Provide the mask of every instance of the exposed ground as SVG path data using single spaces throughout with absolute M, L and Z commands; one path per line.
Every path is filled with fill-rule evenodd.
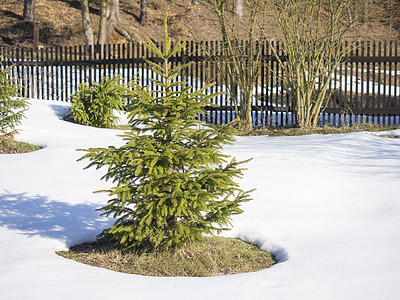
M 56 253 L 62 256 L 79 262 L 120 272 L 151 276 L 166 277 L 186 276 L 191 277 L 203 277 L 234 274 L 252 272 L 267 268 L 276 263 L 274 257 L 269 253 L 260 249 L 254 245 L 250 244 L 238 239 L 231 239 L 220 237 L 209 237 L 201 241 L 195 242 L 175 250 L 163 250 L 144 253 L 140 254 L 113 249 L 95 242 L 78 245 L 71 248 L 70 251 L 60 251 Z
M 40 149 L 40 147 L 38 146 L 22 142 L 17 142 L 13 140 L 0 138 L 0 154 L 10 154 L 25 153 L 35 151 Z
M 160 40 L 162 36 L 162 22 L 165 12 L 169 13 L 170 33 L 173 38 L 180 36 L 184 39 L 193 39 L 192 32 L 201 40 L 213 40 L 218 39 L 218 29 L 213 20 L 212 14 L 205 8 L 200 5 L 192 6 L 190 0 L 149 0 L 148 5 L 148 27 L 141 27 L 139 23 L 140 1 L 134 0 L 120 0 L 120 10 L 121 18 L 120 27 L 129 32 L 132 38 L 137 41 L 142 41 L 146 35 L 155 40 Z M 76 0 L 36 0 L 35 15 L 40 30 L 39 45 L 44 47 L 49 46 L 67 46 L 84 44 L 84 36 L 81 22 L 80 1 Z M 0 45 L 7 46 L 16 46 L 31 47 L 33 43 L 33 25 L 23 21 L 23 0 L 0 0 Z M 361 31 L 356 34 L 358 38 L 381 40 L 397 38 L 398 32 L 391 30 L 381 21 L 374 20 L 362 26 Z M 93 26 L 96 34 L 98 27 L 99 15 L 99 9 L 95 1 L 91 1 L 90 7 Z M 126 42 L 125 38 L 116 32 L 112 30 L 109 42 L 114 43 Z M 275 34 L 272 26 L 269 33 L 272 38 Z

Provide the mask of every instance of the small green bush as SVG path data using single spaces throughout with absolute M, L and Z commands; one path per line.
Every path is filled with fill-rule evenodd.
M 126 88 L 120 84 L 120 76 L 111 77 L 107 76 L 98 83 L 94 83 L 91 87 L 86 83 L 81 83 L 77 92 L 71 95 L 72 104 L 71 105 L 71 111 L 75 122 L 85 125 L 103 128 L 110 128 L 118 122 L 119 118 L 114 115 L 113 110 L 122 110 L 124 106 L 124 101 L 126 92 Z
M 9 138 L 13 138 L 14 135 L 18 133 L 15 127 L 21 124 L 21 121 L 24 116 L 24 112 L 28 107 L 28 102 L 24 99 L 16 98 L 20 95 L 18 91 L 20 87 L 14 83 L 11 74 L 11 68 L 0 69 L 0 139 Z

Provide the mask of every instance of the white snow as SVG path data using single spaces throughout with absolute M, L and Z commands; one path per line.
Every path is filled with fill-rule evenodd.
M 93 128 L 69 123 L 59 118 L 70 104 L 51 101 L 30 100 L 31 106 L 17 139 L 45 146 L 42 150 L 26 154 L 0 154 L 0 299 L 182 299 L 391 299 L 400 299 L 400 139 L 383 138 L 368 132 L 334 135 L 316 135 L 296 137 L 238 137 L 235 145 L 225 147 L 223 152 L 241 159 L 254 158 L 250 163 L 241 184 L 243 189 L 258 188 L 252 195 L 254 200 L 243 205 L 244 213 L 233 218 L 233 228 L 226 236 L 239 237 L 277 255 L 280 262 L 271 268 L 253 273 L 205 278 L 156 278 L 119 273 L 82 264 L 57 256 L 54 251 L 64 249 L 75 244 L 93 240 L 100 231 L 111 226 L 113 220 L 100 217 L 94 209 L 106 204 L 107 195 L 91 193 L 112 185 L 99 180 L 104 170 L 82 170 L 88 161 L 75 162 L 83 153 L 74 150 L 79 148 L 117 146 L 122 145 L 122 138 L 115 136 L 123 131 Z M 389 134 L 400 134 L 399 130 Z

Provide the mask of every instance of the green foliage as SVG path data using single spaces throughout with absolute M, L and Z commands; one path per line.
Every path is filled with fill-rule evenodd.
M 12 138 L 17 133 L 16 126 L 21 124 L 21 121 L 24 116 L 24 112 L 28 107 L 28 102 L 24 99 L 17 98 L 19 95 L 18 91 L 20 86 L 14 84 L 10 68 L 0 69 L 0 140 L 8 137 Z
M 184 43 L 176 42 L 173 49 L 165 27 L 164 51 L 156 47 L 148 38 L 146 46 L 164 61 L 162 67 L 150 62 L 154 70 L 162 77 L 162 81 L 152 80 L 158 88 L 156 92 L 131 81 L 130 106 L 129 104 L 131 130 L 123 135 L 127 143 L 118 149 L 114 147 L 89 149 L 81 159 L 89 158 L 91 161 L 87 168 L 92 166 L 101 167 L 105 166 L 109 169 L 102 179 L 111 180 L 118 185 L 106 191 L 111 198 L 103 209 L 102 215 L 117 217 L 117 220 L 111 228 L 102 232 L 99 238 L 120 248 L 132 248 L 144 251 L 160 247 L 165 248 L 182 245 L 188 242 L 202 239 L 203 235 L 228 229 L 231 215 L 241 213 L 240 204 L 249 200 L 249 192 L 242 191 L 234 179 L 242 176 L 243 169 L 237 167 L 242 163 L 233 159 L 227 162 L 228 156 L 221 153 L 222 145 L 234 141 L 232 128 L 225 126 L 215 129 L 201 125 L 196 117 L 204 111 L 203 107 L 211 104 L 210 99 L 216 94 L 207 96 L 202 91 L 210 86 L 191 93 L 191 87 L 175 80 L 178 74 L 186 65 L 171 67 L 170 58 L 184 47 Z
M 92 86 L 90 86 L 86 83 L 81 83 L 79 86 L 79 90 L 75 94 L 71 95 L 72 101 L 71 108 L 73 117 L 75 122 L 85 125 L 103 128 L 110 128 L 117 123 L 118 119 L 120 119 L 113 114 L 114 109 L 119 110 L 123 109 L 126 90 L 124 86 L 120 84 L 120 79 L 118 75 L 114 77 L 106 77 L 101 80 L 100 83 L 96 83 Z

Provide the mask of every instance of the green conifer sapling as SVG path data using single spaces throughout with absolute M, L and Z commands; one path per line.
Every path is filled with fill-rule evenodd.
M 114 115 L 114 110 L 123 110 L 126 88 L 120 84 L 120 77 L 118 76 L 111 77 L 107 76 L 102 79 L 99 83 L 94 83 L 90 86 L 85 82 L 80 84 L 77 92 L 71 95 L 71 113 L 64 118 L 68 119 L 72 115 L 75 122 L 85 125 L 103 128 L 110 128 L 118 122 L 119 118 Z
M 6 68 L 4 69 L 0 69 L 0 140 L 7 138 L 12 138 L 18 133 L 15 127 L 20 124 L 25 112 L 28 107 L 28 102 L 24 99 L 18 98 L 19 94 L 19 86 L 15 84 L 13 79 L 11 75 L 11 68 Z
M 155 72 L 161 76 L 162 80 L 151 80 L 159 88 L 155 91 L 132 82 L 131 102 L 128 106 L 131 130 L 123 135 L 127 143 L 119 148 L 90 148 L 81 159 L 88 158 L 92 160 L 86 168 L 107 166 L 108 170 L 102 179 L 111 180 L 117 185 L 106 191 L 111 198 L 102 209 L 104 215 L 118 218 L 113 226 L 100 234 L 98 238 L 119 248 L 147 250 L 179 246 L 189 242 L 202 239 L 204 234 L 211 234 L 229 229 L 231 215 L 243 213 L 239 207 L 241 203 L 250 200 L 249 193 L 241 190 L 234 179 L 242 176 L 243 168 L 237 167 L 244 162 L 238 162 L 234 159 L 227 161 L 228 156 L 221 153 L 222 145 L 234 141 L 232 128 L 226 125 L 216 130 L 203 125 L 195 118 L 204 112 L 203 108 L 211 104 L 210 100 L 215 95 L 206 95 L 202 92 L 211 85 L 191 93 L 191 87 L 177 80 L 178 73 L 188 65 L 177 66 L 172 68 L 169 59 L 186 45 L 178 40 L 172 49 L 165 24 L 164 49 L 159 48 L 148 38 L 146 46 L 164 62 L 161 66 L 149 61 Z

